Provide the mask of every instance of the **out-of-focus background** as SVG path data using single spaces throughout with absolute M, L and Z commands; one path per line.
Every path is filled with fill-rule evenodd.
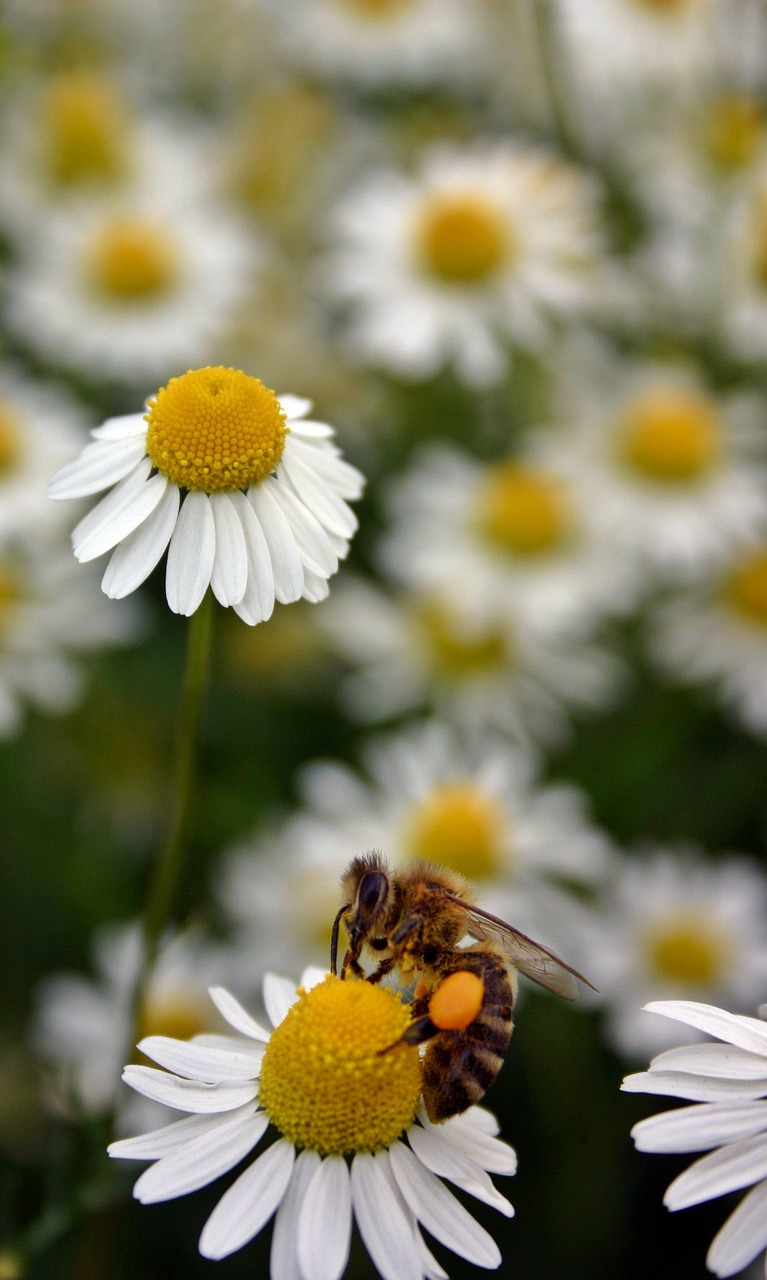
M 107 417 L 136 411 L 170 377 L 196 365 L 229 364 L 312 401 L 369 482 L 352 551 L 322 605 L 285 605 L 253 630 L 219 608 L 187 870 L 145 1009 L 146 1028 L 183 1036 L 214 1027 L 206 986 L 221 982 L 258 1012 L 262 973 L 325 963 L 341 870 L 354 853 L 381 847 L 393 863 L 429 856 L 469 875 L 483 904 L 566 956 L 599 988 L 572 1006 L 524 986 L 506 1067 L 487 1099 L 520 1157 L 511 1222 L 479 1208 L 516 1280 L 703 1276 L 706 1245 L 726 1213 L 723 1202 L 668 1216 L 660 1199 L 682 1159 L 635 1154 L 628 1129 L 658 1102 L 618 1092 L 622 1076 L 685 1037 L 683 1028 L 640 1010 L 645 1000 L 684 996 L 752 1015 L 767 995 L 765 752 L 767 725 L 767 9 L 762 0 L 6 0 L 0 16 L 0 830 L 0 1275 L 8 1277 L 265 1276 L 269 1233 L 223 1264 L 202 1261 L 195 1240 L 220 1187 L 151 1209 L 130 1202 L 133 1168 L 108 1164 L 105 1142 L 158 1121 L 120 1086 L 144 892 L 163 834 L 186 623 L 166 608 L 161 572 L 121 603 L 100 594 L 100 565 L 76 565 L 69 544 L 76 508 L 45 499 L 45 482 Z M 360 1249 L 348 1275 L 373 1274 Z M 452 1276 L 475 1273 L 451 1257 Z

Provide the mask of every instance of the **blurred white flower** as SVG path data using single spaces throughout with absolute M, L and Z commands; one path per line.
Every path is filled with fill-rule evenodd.
M 458 600 L 416 591 L 392 595 L 364 580 L 347 575 L 316 621 L 344 659 L 355 669 L 341 681 L 340 692 L 345 711 L 356 721 L 379 721 L 422 707 L 435 709 L 448 719 L 477 730 L 494 727 L 509 734 L 529 751 L 566 740 L 572 715 L 592 715 L 612 707 L 622 694 L 627 670 L 606 647 L 581 636 L 575 645 L 569 637 L 558 640 L 532 632 L 522 611 L 512 620 L 507 614 L 482 621 L 463 611 Z
M 596 345 L 579 341 L 567 352 L 559 389 L 558 426 L 550 441 L 551 452 L 579 496 L 604 544 L 639 557 L 643 565 L 678 579 L 701 573 L 729 548 L 752 535 L 767 520 L 767 443 L 764 432 L 765 401 L 750 392 L 720 393 L 710 390 L 700 372 L 687 364 L 627 361 Z
M 685 684 L 709 684 L 734 720 L 760 737 L 767 737 L 767 544 L 763 537 L 731 554 L 705 581 L 678 592 L 667 602 L 657 608 L 649 622 L 649 645 L 652 656 L 667 677 Z
M 484 627 L 509 617 L 513 637 L 515 619 L 521 616 L 532 634 L 556 640 L 572 634 L 591 634 L 605 617 L 628 611 L 636 601 L 642 581 L 613 539 L 605 535 L 592 491 L 583 497 L 560 461 L 567 445 L 543 432 L 529 435 L 524 452 L 484 463 L 445 443 L 427 445 L 415 456 L 408 471 L 390 484 L 388 495 L 389 522 L 379 552 L 379 560 L 394 579 L 420 591 L 456 601 L 462 613 Z
M 613 876 L 593 906 L 572 916 L 573 939 L 567 946 L 597 988 L 606 1013 L 605 1035 L 620 1054 L 635 1057 L 664 1048 L 675 1039 L 666 1024 L 645 1016 L 640 1006 L 654 993 L 667 998 L 718 1000 L 722 1003 L 751 1004 L 762 998 L 767 982 L 767 881 L 762 871 L 744 858 L 731 855 L 711 861 L 692 846 L 652 847 L 636 850 L 630 859 L 613 862 Z
M 83 655 L 105 646 L 133 642 L 140 628 L 140 618 L 134 605 L 124 604 L 110 611 L 91 573 L 79 571 L 68 550 L 57 541 L 39 537 L 34 540 L 6 540 L 0 547 L 0 739 L 12 736 L 21 728 L 25 707 L 33 707 L 47 714 L 61 714 L 71 709 L 81 696 L 84 684 Z
M 479 386 L 499 381 L 507 367 L 510 343 L 536 347 L 549 335 L 551 317 L 578 311 L 592 294 L 600 240 L 596 190 L 592 178 L 548 152 L 503 142 L 477 143 L 469 147 L 439 146 L 426 153 L 415 175 L 384 169 L 373 172 L 341 200 L 334 216 L 335 246 L 324 265 L 328 290 L 349 305 L 348 342 L 352 353 L 407 379 L 428 378 L 450 363 L 466 382 Z
M 178 369 L 201 363 L 223 341 L 252 286 L 263 253 L 255 241 L 230 211 L 204 199 L 181 206 L 155 181 L 150 197 L 86 201 L 50 217 L 25 247 L 22 258 L 9 273 L 7 319 L 20 339 L 54 366 L 68 367 L 96 380 L 115 379 L 132 385 L 165 379 Z
M 56 1105 L 98 1115 L 117 1107 L 118 1131 L 130 1133 L 162 1119 L 165 1112 L 124 1092 L 119 1079 L 129 1044 L 133 1020 L 133 998 L 141 961 L 141 931 L 137 923 L 102 926 L 92 942 L 94 976 L 72 973 L 54 973 L 45 978 L 38 988 L 32 1035 L 36 1051 L 51 1070 L 50 1101 Z M 177 936 L 161 947 L 139 1019 L 139 1034 L 175 1035 L 184 1038 L 223 1026 L 206 993 L 210 982 L 231 978 L 230 952 L 191 931 Z
M 147 412 L 111 419 L 93 432 L 94 440 L 49 482 L 49 496 L 60 500 L 111 490 L 79 523 L 72 534 L 75 554 L 82 563 L 113 550 L 101 587 L 112 599 L 127 596 L 146 580 L 168 548 L 166 594 L 171 610 L 189 616 L 197 610 L 209 586 L 221 605 L 231 606 L 249 626 L 269 618 L 276 600 L 288 603 L 303 597 L 316 602 L 328 593 L 327 581 L 346 554 L 358 521 L 344 499 L 360 496 L 364 477 L 341 459 L 330 425 L 306 419 L 311 403 L 293 396 L 278 397 L 258 379 L 225 367 L 206 367 L 172 379 L 147 404 Z
M 319 74 L 371 86 L 395 85 L 428 86 L 445 82 L 452 88 L 477 80 L 483 69 L 483 18 L 481 7 L 468 0 L 270 0 L 269 6 L 284 56 Z
M 739 1015 L 705 1004 L 675 1000 L 651 1002 L 645 1006 L 646 1011 L 680 1022 L 721 1041 L 670 1049 L 652 1060 L 648 1071 L 626 1076 L 621 1088 L 627 1092 L 665 1095 L 691 1101 L 692 1105 L 666 1111 L 638 1122 L 631 1131 L 638 1151 L 668 1154 L 708 1151 L 669 1184 L 663 1203 L 672 1211 L 699 1204 L 732 1192 L 748 1190 L 712 1241 L 705 1263 L 717 1277 L 729 1277 L 746 1268 L 767 1247 L 767 1026 L 756 1018 Z

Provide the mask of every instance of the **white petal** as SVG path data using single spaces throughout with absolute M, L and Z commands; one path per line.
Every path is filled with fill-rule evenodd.
M 288 419 L 298 418 L 302 418 L 313 408 L 313 402 L 309 399 L 289 394 L 277 396 L 280 406 Z
M 143 1095 L 177 1109 L 197 1113 L 210 1113 L 234 1110 L 257 1096 L 257 1083 L 251 1081 L 224 1085 L 203 1083 L 189 1080 L 149 1067 L 130 1065 L 125 1068 L 122 1079 L 131 1087 Z
M 252 1017 L 229 991 L 222 987 L 216 986 L 209 988 L 209 993 L 216 1007 L 228 1023 L 236 1030 L 253 1039 L 267 1043 L 271 1033 L 265 1029 Z
M 327 579 L 305 569 L 304 582 L 303 598 L 312 603 L 317 603 L 327 598 L 329 591 L 329 584 Z
M 107 440 L 119 440 L 133 438 L 139 436 L 145 436 L 147 431 L 147 423 L 144 414 L 130 414 L 110 418 L 98 427 L 90 431 L 93 438 Z
M 207 1047 L 193 1041 L 183 1041 L 160 1035 L 145 1037 L 137 1047 L 148 1057 L 170 1071 L 190 1079 L 212 1083 L 232 1081 L 253 1080 L 258 1074 L 258 1065 L 251 1054 L 238 1055 Z
M 716 1007 L 689 1001 L 659 1001 L 646 1004 L 645 1009 L 682 1022 L 749 1051 L 767 1056 L 767 1025 L 758 1019 L 729 1013 Z
M 81 562 L 87 562 L 110 550 L 136 530 L 154 511 L 161 501 L 168 484 L 167 478 L 157 474 L 139 488 L 124 496 L 122 503 L 115 509 L 85 538 L 77 538 L 77 529 L 73 534 L 73 545 L 77 559 Z
M 179 1150 L 160 1159 L 142 1174 L 134 1186 L 133 1196 L 143 1204 L 160 1202 L 190 1193 L 208 1184 L 233 1168 L 255 1147 L 268 1126 L 268 1118 L 264 1112 L 252 1111 L 250 1116 L 220 1117 L 215 1128 L 192 1139 Z
M 749 1102 L 737 1104 L 702 1103 L 661 1113 L 638 1122 L 630 1132 L 638 1150 L 657 1153 L 678 1153 L 702 1151 L 749 1136 L 767 1128 L 767 1102 Z
M 277 480 L 268 481 L 270 492 L 278 503 L 289 524 L 295 539 L 304 567 L 326 579 L 338 570 L 338 557 L 326 533 L 315 518 L 300 501 L 291 490 Z
M 169 606 L 174 613 L 190 616 L 198 608 L 210 583 L 215 553 L 215 529 L 212 511 L 207 495 L 199 490 L 187 494 L 182 504 L 169 546 L 166 573 L 166 594 Z
M 654 1058 L 650 1070 L 675 1070 L 719 1078 L 751 1080 L 763 1080 L 767 1089 L 767 1058 L 730 1045 L 715 1043 L 705 1043 L 683 1046 L 665 1051 Z
M 298 997 L 295 984 L 282 976 L 267 972 L 263 980 L 263 992 L 264 1004 L 272 1025 L 276 1027 L 283 1021 L 289 1010 Z
M 384 1280 L 422 1280 L 422 1271 L 409 1220 L 399 1200 L 388 1183 L 384 1170 L 385 1153 L 381 1152 L 377 1157 L 364 1153 L 355 1154 L 351 1167 L 351 1185 L 354 1213 L 362 1239 L 376 1268 Z
M 102 580 L 102 589 L 108 597 L 115 599 L 123 598 L 143 583 L 157 565 L 167 547 L 177 519 L 180 499 L 178 487 L 169 483 L 158 505 L 148 518 L 131 534 L 116 547 L 109 561 Z
M 501 1256 L 496 1243 L 485 1229 L 481 1227 L 433 1174 L 421 1164 L 413 1153 L 401 1143 L 394 1143 L 389 1152 L 393 1172 L 404 1197 L 418 1219 L 431 1234 L 454 1252 L 479 1266 L 494 1268 L 500 1264 Z
M 448 1274 L 438 1263 L 426 1245 L 417 1223 L 414 1227 L 414 1236 L 416 1247 L 418 1251 L 423 1271 L 428 1280 L 449 1280 Z
M 352 1210 L 349 1172 L 345 1159 L 340 1156 L 330 1156 L 322 1160 L 307 1189 L 300 1212 L 298 1227 L 298 1255 L 300 1268 L 305 1280 L 340 1280 L 348 1261 L 352 1221 Z
M 767 1182 L 762 1182 L 749 1191 L 714 1238 L 707 1254 L 705 1266 L 716 1275 L 722 1277 L 731 1276 L 745 1268 L 767 1245 Z
M 93 531 L 98 529 L 113 515 L 118 513 L 128 498 L 143 488 L 149 478 L 151 470 L 151 461 L 145 457 L 106 495 L 99 500 L 76 525 L 72 534 L 72 543 L 76 554 L 80 543 L 90 536 Z
M 316 1152 L 305 1148 L 298 1156 L 294 1164 L 289 1185 L 277 1211 L 273 1231 L 270 1258 L 270 1280 L 306 1280 L 299 1269 L 298 1256 L 298 1220 L 305 1192 L 320 1162 L 320 1155 Z
M 243 1246 L 259 1232 L 276 1210 L 289 1183 L 295 1157 L 295 1150 L 292 1144 L 280 1139 L 258 1158 L 230 1187 L 219 1202 L 203 1228 L 199 1243 L 200 1254 L 215 1261 L 227 1256 Z
M 48 496 L 55 499 L 71 499 L 89 496 L 110 487 L 122 479 L 138 464 L 145 454 L 144 438 L 133 438 L 109 443 L 97 441 L 85 446 L 80 457 L 57 472 L 50 481 L 48 487 Z
M 750 1185 L 767 1176 L 767 1140 L 762 1134 L 723 1147 L 699 1159 L 673 1181 L 668 1188 L 664 1197 L 664 1203 L 671 1211 L 688 1207 Z
M 145 1134 L 112 1142 L 107 1149 L 110 1157 L 134 1159 L 158 1159 L 179 1150 L 192 1139 L 209 1132 L 221 1124 L 220 1114 L 214 1115 L 191 1115 L 172 1122 Z M 240 1110 L 240 1114 L 253 1115 L 253 1103 L 248 1103 Z
M 240 603 L 245 593 L 248 577 L 248 556 L 244 533 L 237 509 L 228 493 L 212 493 L 209 499 L 214 518 L 215 532 L 215 555 L 210 585 L 217 599 L 225 607 Z
M 513 1206 L 494 1186 L 488 1174 L 472 1160 L 444 1140 L 434 1127 L 429 1130 L 413 1124 L 406 1134 L 411 1147 L 419 1160 L 435 1174 L 452 1182 L 482 1201 L 493 1206 L 508 1217 L 514 1216 Z
M 323 968 L 309 964 L 302 972 L 299 985 L 307 991 L 318 985 L 326 979 L 329 975 L 329 969 Z
M 456 1117 L 444 1124 L 433 1126 L 424 1115 L 423 1120 L 425 1129 L 435 1128 L 443 1140 L 470 1158 L 488 1172 L 510 1176 L 517 1172 L 517 1158 L 515 1150 L 507 1143 L 496 1138 L 493 1133 L 474 1124 L 467 1124 L 465 1116 Z M 496 1132 L 497 1126 L 493 1117 L 489 1117 Z
M 235 607 L 237 613 L 250 626 L 269 619 L 273 611 L 275 599 L 274 576 L 268 547 L 262 528 L 253 508 L 246 495 L 236 492 L 230 495 L 235 505 L 243 532 L 247 553 L 248 573 L 246 590 L 241 600 Z
M 293 434 L 308 438 L 321 439 L 330 439 L 335 435 L 335 431 L 333 427 L 326 423 L 315 420 L 305 419 L 296 420 L 291 417 L 290 424 L 290 429 Z
M 324 528 L 347 538 L 353 534 L 358 525 L 357 518 L 341 497 L 311 468 L 298 450 L 286 448 L 281 461 L 281 466 L 299 498 Z
M 664 1095 L 700 1102 L 719 1102 L 754 1099 L 764 1096 L 765 1088 L 762 1081 L 752 1082 L 740 1080 L 711 1079 L 683 1072 L 648 1071 L 630 1075 L 624 1078 L 621 1087 L 622 1091 Z
M 282 603 L 289 603 L 301 598 L 304 582 L 304 572 L 297 544 L 287 519 L 270 491 L 270 485 L 251 486 L 247 496 L 256 514 L 267 544 L 273 571 L 276 599 Z
M 230 1054 L 243 1055 L 249 1055 L 254 1065 L 254 1076 L 259 1072 L 264 1050 L 264 1046 L 238 1036 L 216 1033 L 196 1033 L 189 1041 L 193 1043 L 224 1051 Z

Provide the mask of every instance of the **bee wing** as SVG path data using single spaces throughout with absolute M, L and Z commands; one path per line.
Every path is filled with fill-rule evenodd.
M 594 989 L 583 975 L 560 959 L 556 954 L 499 918 L 474 905 L 465 903 L 459 897 L 448 894 L 449 900 L 465 907 L 467 932 L 477 941 L 491 941 L 498 944 L 513 967 L 548 990 L 569 999 L 575 998 L 578 993 L 577 980 Z

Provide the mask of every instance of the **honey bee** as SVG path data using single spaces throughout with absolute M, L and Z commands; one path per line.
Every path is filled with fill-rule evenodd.
M 470 885 L 460 876 L 429 862 L 417 862 L 393 872 L 382 855 L 376 851 L 354 858 L 341 878 L 344 903 L 335 917 L 331 942 L 331 970 L 336 975 L 340 926 L 343 922 L 349 941 L 341 967 L 341 979 L 350 974 L 376 984 L 392 971 L 405 986 L 413 986 L 412 1021 L 400 1040 L 413 1045 L 428 1042 L 423 1062 L 423 1100 L 430 1120 L 437 1123 L 462 1112 L 479 1101 L 500 1070 L 511 1035 L 518 971 L 555 993 L 571 999 L 577 995 L 577 982 L 591 983 L 545 947 L 473 903 Z M 365 948 L 377 955 L 376 968 L 368 975 L 359 961 Z M 473 944 L 458 945 L 469 934 Z

